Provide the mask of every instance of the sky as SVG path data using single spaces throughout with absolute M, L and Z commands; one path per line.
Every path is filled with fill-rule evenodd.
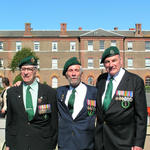
M 139 23 L 142 24 L 142 30 L 150 30 L 150 0 L 1 0 L 0 5 L 1 5 L 0 10 L 0 30 L 24 30 L 25 23 L 31 23 L 31 27 L 35 30 L 60 30 L 60 23 L 67 23 L 67 30 L 78 30 L 79 27 L 82 27 L 83 30 L 95 30 L 97 29 L 112 30 L 116 27 L 118 27 L 118 30 L 129 30 L 129 28 L 135 28 L 135 24 Z

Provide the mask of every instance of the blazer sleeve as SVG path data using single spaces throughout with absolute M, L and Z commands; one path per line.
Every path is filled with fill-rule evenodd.
M 51 125 L 52 131 L 51 129 L 52 133 L 51 135 L 52 135 L 51 139 L 52 137 L 51 147 L 52 149 L 56 149 L 55 148 L 57 144 L 58 134 L 58 111 L 57 104 L 56 91 L 52 89 L 53 91 L 54 92 L 49 92 L 49 98 L 51 99 L 51 103 L 52 107 L 51 105 L 52 112 L 51 117 Z M 52 93 L 54 94 L 51 94 Z
M 147 122 L 147 107 L 145 91 L 144 84 L 143 80 L 140 78 L 139 77 L 136 81 L 135 85 L 136 85 L 135 89 L 134 93 L 135 91 L 135 116 L 136 128 L 136 132 L 135 136 L 136 134 L 134 141 L 134 145 L 137 146 L 142 147 L 143 149 L 146 136 Z
M 12 111 L 11 104 L 11 100 L 13 100 L 9 98 L 11 98 L 11 91 L 10 93 L 8 89 L 7 91 L 7 110 L 6 125 L 5 131 L 6 135 L 5 136 L 6 146 L 10 147 L 14 147 L 15 143 L 16 133 L 16 129 L 15 122 Z

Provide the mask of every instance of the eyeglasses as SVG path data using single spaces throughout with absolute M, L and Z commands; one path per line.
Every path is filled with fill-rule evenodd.
M 28 71 L 29 72 L 33 72 L 35 69 L 35 67 L 30 68 L 32 67 L 28 68 L 21 68 L 22 73 L 23 72 Z

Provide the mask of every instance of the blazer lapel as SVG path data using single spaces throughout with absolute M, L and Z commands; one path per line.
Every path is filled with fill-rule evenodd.
M 25 108 L 23 98 L 23 84 L 22 84 L 18 87 L 16 87 L 17 101 L 19 106 L 17 107 L 21 110 L 19 111 L 23 111 L 19 113 L 23 114 L 23 116 L 27 119 L 28 118 Z
M 43 94 L 44 96 L 42 88 L 40 83 L 38 83 L 38 91 L 37 104 L 36 111 L 34 116 L 33 119 L 37 117 L 38 117 L 38 106 L 43 103 Z

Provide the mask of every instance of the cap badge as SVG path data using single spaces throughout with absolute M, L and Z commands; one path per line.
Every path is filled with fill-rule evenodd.
M 33 58 L 31 58 L 31 62 L 34 63 L 35 61 L 35 59 Z
M 110 50 L 110 54 L 113 55 L 115 53 L 114 50 Z

